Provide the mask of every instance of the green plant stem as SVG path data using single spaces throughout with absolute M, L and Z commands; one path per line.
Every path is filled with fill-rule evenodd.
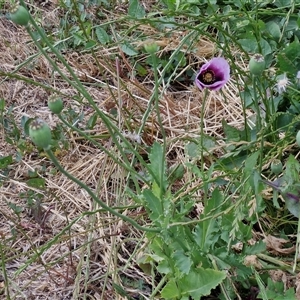
M 150 298 L 150 299 L 154 299 L 155 295 L 157 295 L 167 280 L 168 280 L 167 275 L 165 275 L 160 281 L 152 292 Z
M 257 95 L 259 87 L 259 86 L 257 82 L 258 79 L 257 76 L 253 75 L 252 77 L 253 81 L 254 93 L 254 104 L 256 112 L 256 138 L 258 138 L 258 134 L 262 129 L 262 120 L 261 116 L 259 103 Z M 260 141 L 261 152 L 259 153 L 263 153 L 264 145 L 264 141 L 263 134 L 261 134 L 261 143 Z M 263 162 L 263 155 L 260 155 L 259 162 L 259 170 L 263 169 L 262 168 Z
M 297 265 L 299 252 L 300 242 L 300 215 L 298 218 L 297 235 L 296 245 L 296 249 L 294 257 L 293 272 L 295 272 Z
M 64 169 L 60 164 L 53 153 L 50 149 L 44 149 L 47 154 L 50 158 L 58 170 L 63 174 L 82 188 L 90 195 L 92 199 L 104 209 L 114 215 L 129 223 L 133 226 L 139 230 L 147 232 L 155 232 L 157 233 L 161 231 L 157 228 L 154 228 L 144 227 L 140 225 L 136 222 L 130 218 L 116 211 L 108 206 L 95 195 L 90 188 L 88 188 L 85 184 L 75 177 L 73 176 Z
M 9 300 L 11 299 L 10 295 L 9 286 L 9 280 L 7 274 L 5 263 L 4 257 L 5 258 L 3 250 L 3 246 L 2 242 L 0 242 L 0 246 L 1 262 L 2 271 L 3 275 L 5 284 L 6 295 L 6 299 Z
M 257 77 L 253 75 L 252 77 L 253 81 L 254 93 L 254 105 L 256 112 L 256 131 L 258 136 L 258 132 L 261 130 L 262 124 L 262 120 L 260 112 L 260 108 L 258 102 L 257 92 L 256 89 L 258 88 L 257 81 Z
M 162 122 L 159 105 L 158 88 L 159 83 L 158 81 L 157 62 L 157 58 L 155 54 L 156 53 L 151 53 L 152 63 L 153 61 L 154 79 L 154 104 L 157 115 L 157 119 L 161 132 L 163 138 L 163 142 L 162 149 L 163 153 L 161 159 L 162 160 L 160 164 L 161 169 L 159 174 L 160 174 L 159 182 L 160 190 L 160 197 L 161 199 L 164 193 L 165 193 L 164 186 L 164 181 L 165 167 L 165 163 L 166 157 L 165 159 L 166 149 L 166 136 L 164 128 Z
M 205 112 L 206 102 L 208 95 L 209 92 L 208 89 L 205 89 L 204 91 L 204 95 L 201 108 L 200 119 L 200 145 L 201 165 L 201 169 L 202 179 L 204 183 L 204 177 L 205 173 L 204 166 L 205 162 L 204 161 L 204 122 Z M 204 205 L 206 204 L 207 196 L 207 192 L 206 185 L 204 185 L 204 192 L 203 201 Z
M 287 271 L 291 274 L 295 275 L 294 271 L 293 270 L 290 265 L 281 261 L 280 260 L 273 257 L 271 257 L 265 254 L 260 253 L 256 255 L 258 258 L 264 261 L 266 261 L 275 265 L 278 267 L 282 268 L 283 270 Z

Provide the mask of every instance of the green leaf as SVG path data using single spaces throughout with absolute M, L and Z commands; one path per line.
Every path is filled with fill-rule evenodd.
M 189 142 L 185 147 L 185 151 L 188 156 L 192 158 L 198 158 L 199 156 L 199 150 L 198 145 L 194 142 Z
M 299 42 L 293 41 L 295 42 L 290 43 L 282 52 L 278 54 L 277 58 L 281 72 L 287 72 L 291 74 L 296 74 L 300 67 L 300 46 Z
M 245 160 L 248 156 L 248 153 L 245 151 L 238 151 L 236 152 L 232 152 L 227 155 L 226 154 L 222 157 L 219 160 L 216 164 L 215 167 L 216 168 L 231 170 L 235 168 L 240 168 L 243 164 Z
M 245 254 L 248 255 L 253 255 L 264 252 L 266 250 L 266 246 L 265 242 L 261 241 L 259 241 L 252 246 L 248 246 L 245 251 Z
M 204 215 L 207 216 L 212 213 L 217 213 L 219 212 L 221 208 L 220 206 L 222 202 L 224 199 L 223 195 L 219 190 L 218 188 L 215 188 L 212 193 L 211 199 L 208 201 L 204 209 Z
M 3 169 L 10 165 L 13 162 L 12 155 L 7 155 L 9 156 L 1 157 L 0 160 L 0 169 Z
M 97 27 L 95 30 L 96 35 L 99 42 L 104 45 L 109 43 L 110 42 L 110 38 L 106 31 L 101 27 Z
M 206 155 L 210 155 L 211 153 L 211 151 L 210 150 L 215 147 L 216 144 L 212 137 L 208 136 L 209 135 L 205 135 L 201 138 L 203 139 L 203 154 Z M 198 155 L 202 154 L 201 153 L 201 147 L 202 145 L 199 143 Z
M 192 261 L 190 257 L 186 256 L 182 250 L 178 250 L 173 253 L 172 258 L 173 258 L 175 262 L 175 266 L 179 269 L 182 274 L 188 274 L 192 265 Z
M 223 118 L 222 123 L 222 125 L 225 135 L 227 139 L 227 141 L 230 141 L 237 142 L 241 140 L 241 131 L 236 128 L 232 126 L 227 124 L 227 123 Z
M 162 191 L 163 194 L 166 190 L 167 186 L 166 169 L 166 164 L 165 166 L 166 161 L 164 152 L 163 148 L 159 143 L 155 142 L 152 147 L 149 155 L 150 163 L 149 167 L 150 167 L 154 176 L 154 180 L 155 180 L 158 186 Z
M 45 187 L 45 179 L 41 178 L 33 178 L 26 181 L 26 182 L 28 186 L 40 189 L 44 189 Z
M 256 51 L 258 47 L 257 46 L 257 42 L 255 38 L 254 37 L 250 39 L 242 39 L 238 40 L 238 41 L 242 47 L 245 51 L 251 53 L 255 53 L 259 51 Z
M 275 22 L 273 21 L 271 21 L 266 24 L 267 29 L 272 37 L 275 39 L 273 40 L 279 41 L 280 37 L 281 37 L 281 33 L 279 25 Z
M 194 238 L 196 243 L 204 253 L 208 253 L 209 251 L 213 246 L 219 238 L 220 234 L 216 234 L 219 230 L 216 220 L 214 218 L 210 218 L 206 220 L 197 224 L 194 233 Z
M 142 76 L 146 76 L 148 73 L 147 69 L 142 65 L 140 63 L 136 63 L 135 68 L 138 74 L 138 75 Z
M 14 203 L 10 202 L 7 202 L 8 207 L 12 209 L 14 212 L 14 213 L 18 215 L 19 214 L 23 211 L 23 207 L 19 206 Z
M 163 299 L 176 299 L 180 297 L 179 291 L 175 281 L 174 279 L 171 279 L 165 286 L 162 290 L 161 293 L 161 295 Z
M 130 0 L 129 3 L 128 15 L 134 18 L 140 19 L 144 17 L 146 15 L 145 11 L 143 7 L 139 2 L 138 0 Z
M 184 166 L 182 164 L 172 166 L 169 171 L 169 182 L 173 183 L 174 182 L 183 178 L 185 170 Z
M 288 185 L 292 184 L 299 183 L 300 180 L 299 179 L 300 165 L 293 155 L 290 155 L 286 163 L 286 170 L 284 174 L 284 178 Z
M 295 300 L 297 299 L 296 297 L 294 288 L 291 288 L 287 290 L 284 295 L 281 295 L 275 298 L 274 300 L 287 300 L 287 299 L 291 300 Z
M 138 54 L 138 53 L 129 43 L 125 43 L 121 45 L 121 50 L 126 54 L 130 56 L 134 56 Z
M 212 289 L 216 288 L 226 277 L 226 273 L 223 271 L 219 271 L 212 269 L 197 268 L 196 270 L 191 272 L 187 275 L 183 276 L 178 283 L 179 290 L 183 296 L 190 296 L 194 299 L 199 299 L 203 296 L 210 294 Z
M 96 114 L 95 112 L 89 119 L 87 123 L 87 129 L 93 129 L 96 124 L 98 116 L 97 112 Z
M 151 190 L 147 189 L 146 188 L 143 192 L 143 195 L 146 202 L 146 207 L 149 212 L 151 220 L 153 221 L 157 220 L 160 216 L 163 216 L 163 209 L 161 201 L 155 196 Z
M 157 271 L 162 274 L 167 274 L 171 273 L 173 269 L 170 266 L 169 262 L 166 260 L 162 260 L 164 261 L 159 262 L 157 266 Z
M 85 48 L 86 50 L 94 48 L 97 44 L 97 42 L 93 40 L 88 41 L 84 46 L 84 50 Z

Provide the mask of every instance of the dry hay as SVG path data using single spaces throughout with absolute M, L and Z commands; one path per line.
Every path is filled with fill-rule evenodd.
M 96 212 L 99 208 L 82 189 L 61 174 L 53 172 L 53 166 L 47 158 L 32 148 L 32 151 L 24 151 L 21 159 L 10 166 L 9 172 L 1 187 L 0 216 L 2 254 L 4 256 L 11 299 L 81 299 L 85 293 L 92 299 L 123 299 L 115 293 L 112 282 L 117 283 L 133 296 L 141 293 L 150 294 L 151 279 L 138 268 L 136 261 L 144 242 L 143 234 L 105 212 Z M 66 107 L 84 113 L 86 121 L 94 112 L 86 101 L 81 106 L 73 99 L 78 93 L 53 71 L 48 61 L 43 56 L 36 56 L 15 74 L 32 82 L 27 82 L 3 77 L 3 72 L 12 72 L 20 64 L 36 53 L 36 49 L 25 31 L 5 19 L 0 19 L 0 47 L 1 51 L 0 66 L 1 81 L 0 90 L 0 97 L 6 100 L 6 107 L 12 107 L 11 116 L 19 127 L 22 117 L 39 117 L 47 121 L 53 130 L 58 123 L 58 119 L 50 113 L 47 107 L 47 100 L 52 89 L 57 90 L 64 96 Z M 65 58 L 86 87 L 98 107 L 108 114 L 113 107 L 120 110 L 119 103 L 123 114 L 119 121 L 120 131 L 129 130 L 125 121 L 130 111 L 131 117 L 130 127 L 133 131 L 140 126 L 142 113 L 146 110 L 153 91 L 152 78 L 147 76 L 142 80 L 136 78 L 132 72 L 132 67 L 125 56 L 114 64 L 107 64 L 108 56 L 119 51 L 118 47 L 109 49 L 99 49 L 95 57 L 90 54 L 66 53 Z M 103 152 L 72 133 L 68 133 L 69 149 L 56 153 L 61 164 L 71 173 L 98 193 L 100 199 L 110 206 L 123 206 L 135 204 L 123 194 L 122 187 L 126 185 L 126 178 L 118 165 Z M 168 144 L 168 165 L 187 161 L 183 150 L 185 138 L 199 137 L 200 111 L 203 101 L 203 94 L 191 83 L 179 91 L 160 87 L 160 110 Z M 204 130 L 206 134 L 218 138 L 223 138 L 222 119 L 234 126 L 240 127 L 244 120 L 235 80 L 233 79 L 219 92 L 209 93 L 205 106 Z M 141 138 L 144 145 L 151 145 L 154 140 L 161 142 L 161 136 L 155 113 L 152 113 L 146 123 L 145 130 Z M 199 52 L 192 55 L 198 64 L 215 55 L 215 46 L 205 39 L 199 39 Z M 36 172 L 46 180 L 47 189 L 42 192 L 26 184 L 30 172 Z M 6 143 L 3 128 L 0 138 L 0 155 L 17 157 L 17 146 Z M 28 209 L 26 203 L 29 196 L 35 192 L 42 193 L 41 209 Z M 160 44 L 162 53 L 175 49 L 179 45 L 173 38 L 171 42 L 162 38 Z M 107 149 L 119 155 L 112 142 L 108 138 L 100 141 Z M 127 209 L 123 213 L 135 218 L 143 215 L 144 211 L 139 209 L 131 210 Z M 55 24 L 55 16 L 50 14 L 50 8 L 43 7 L 41 13 L 46 13 L 48 24 Z M 99 120 L 94 130 L 100 135 L 108 133 L 105 127 Z M 143 284 L 143 291 L 133 285 L 124 286 L 124 278 Z M 24 208 L 17 218 L 8 203 Z M 185 191 L 192 190 L 198 182 L 193 182 Z M 222 143 L 214 151 L 221 153 Z M 187 173 L 181 182 L 189 182 Z M 236 63 L 243 66 L 243 60 Z M 149 35 L 153 29 L 147 28 Z M 1 290 L 3 297 L 7 291 Z M 61 70 L 68 74 L 62 65 Z M 119 74 L 115 70 L 120 67 Z

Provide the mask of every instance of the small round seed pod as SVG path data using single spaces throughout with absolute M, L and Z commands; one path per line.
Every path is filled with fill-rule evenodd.
M 48 106 L 52 113 L 56 114 L 60 114 L 64 107 L 63 100 L 55 95 L 53 95 L 48 98 Z
M 16 24 L 18 25 L 27 26 L 29 21 L 29 13 L 27 9 L 23 6 L 19 5 L 15 6 L 14 6 L 10 12 L 9 18 Z
M 271 170 L 275 175 L 279 175 L 282 171 L 283 170 L 283 166 L 281 161 L 277 159 L 273 159 L 275 160 L 271 163 Z
M 29 126 L 29 135 L 35 145 L 38 147 L 46 149 L 46 150 L 50 148 L 51 140 L 51 131 L 48 125 L 43 120 L 39 119 L 32 120 Z
M 254 54 L 251 58 L 249 62 L 249 67 L 250 73 L 256 76 L 261 75 L 262 73 L 265 69 L 265 60 L 263 56 L 264 55 L 258 54 Z

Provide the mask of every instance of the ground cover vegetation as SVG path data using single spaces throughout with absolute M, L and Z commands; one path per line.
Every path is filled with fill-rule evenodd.
M 299 161 L 300 133 L 300 31 L 299 0 L 252 1 L 240 0 L 216 1 L 134 0 L 124 1 L 88 0 L 82 1 L 64 0 L 30 1 L 0 1 L 1 16 L 0 21 L 0 223 L 0 255 L 1 259 L 0 290 L 1 299 L 287 299 L 300 299 L 299 263 L 300 165 Z

